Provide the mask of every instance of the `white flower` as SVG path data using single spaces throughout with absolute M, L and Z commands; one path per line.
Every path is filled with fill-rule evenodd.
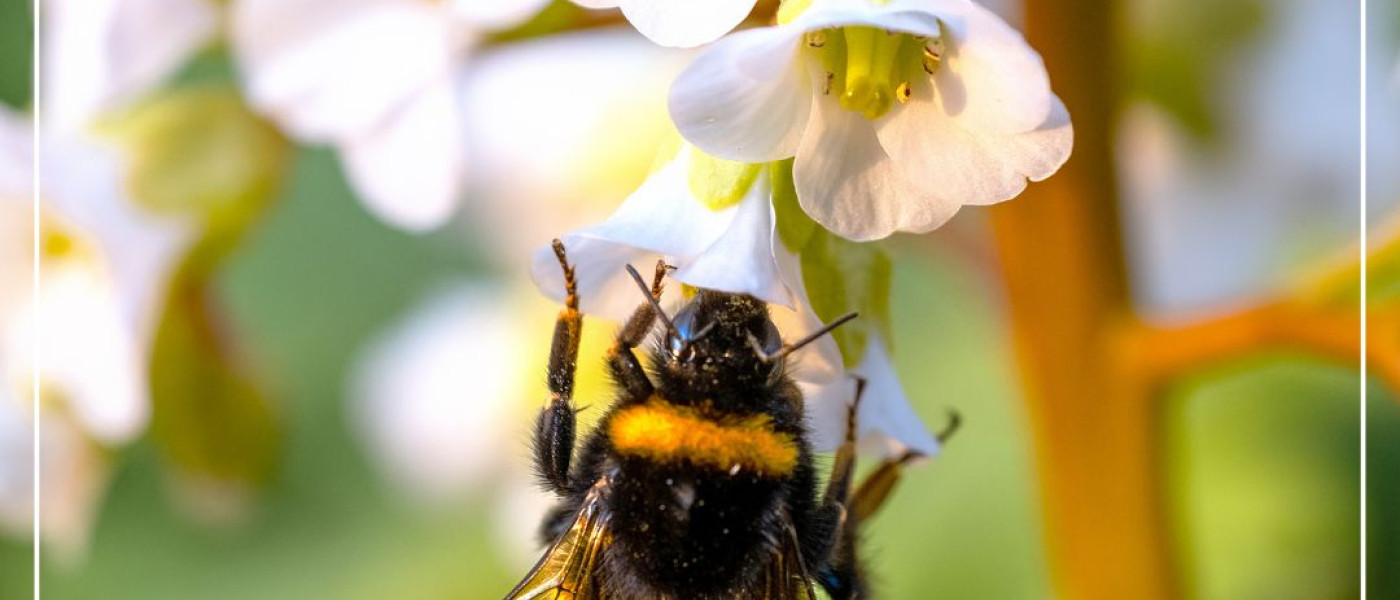
M 809 215 L 833 232 L 853 240 L 879 239 L 898 231 L 927 232 L 943 224 L 963 204 L 990 204 L 1017 196 L 1029 181 L 1051 176 L 1069 156 L 1073 133 L 1064 106 L 1051 92 L 1042 61 L 1018 33 L 993 14 L 969 0 L 813 0 L 807 10 L 786 24 L 734 33 L 706 49 L 676 81 L 669 100 L 673 119 L 686 139 L 708 153 L 735 161 L 762 162 L 795 156 L 795 178 L 800 204 Z
M 169 270 L 188 233 L 182 225 L 158 221 L 138 211 L 124 193 L 120 164 L 108 149 L 77 138 L 45 138 L 43 169 L 45 185 L 41 204 L 40 257 L 43 276 L 37 304 L 30 276 L 34 257 L 30 199 L 33 189 L 24 165 L 32 165 L 30 127 L 26 121 L 0 112 L 0 154 L 7 163 L 0 167 L 0 221 L 7 234 L 0 238 L 0 274 L 0 383 L 10 404 L 1 418 L 10 429 L 23 420 L 27 437 L 37 355 L 41 409 L 44 516 L 40 533 L 64 559 L 80 558 L 107 478 L 105 450 L 127 443 L 146 429 L 150 408 L 147 378 L 150 342 Z M 12 477 L 5 475 L 6 489 L 0 492 L 0 508 L 6 521 L 22 520 L 32 508 L 23 497 L 33 492 L 28 481 L 21 490 L 8 487 Z M 0 457 L 3 472 L 16 472 L 14 465 L 32 462 L 32 454 L 6 444 Z M 40 347 L 33 348 L 36 326 L 41 332 Z
M 208 0 L 46 0 L 44 7 L 45 125 L 49 132 L 73 131 L 87 127 L 102 113 L 137 99 L 186 63 L 189 57 L 212 39 L 217 27 L 218 16 L 215 6 Z
M 553 307 L 536 297 L 515 298 L 516 293 L 483 283 L 458 283 L 435 292 L 373 343 L 362 357 L 354 375 L 352 421 L 374 463 L 390 483 L 424 508 L 454 510 L 462 500 L 492 502 L 501 551 L 525 568 L 539 557 L 534 533 L 553 500 L 540 492 L 531 472 L 529 437 L 535 410 L 548 395 L 538 371 L 547 350 Z M 581 397 L 590 397 L 594 390 L 586 385 L 578 390 Z
M 755 164 L 752 182 L 737 202 L 715 211 L 696 198 L 690 182 L 693 163 L 706 158 L 684 146 L 673 159 L 643 183 L 606 222 L 562 236 L 572 262 L 576 264 L 582 311 L 618 320 L 625 319 L 642 298 L 622 266 L 631 263 L 647 274 L 658 257 L 664 256 L 677 269 L 671 276 L 691 286 L 751 294 L 768 302 L 793 308 L 796 304 L 789 289 L 782 283 L 774 256 L 773 215 L 766 172 Z M 559 267 L 548 246 L 538 249 L 532 263 L 532 277 L 552 298 L 563 299 Z
M 675 135 L 666 107 L 667 89 L 693 53 L 660 48 L 625 28 L 613 27 L 556 35 L 499 46 L 475 55 L 464 84 L 466 133 L 473 151 L 469 174 L 471 219 L 461 219 L 478 246 L 491 252 L 503 266 L 518 267 L 518 259 L 562 232 L 603 218 L 647 177 L 663 139 Z M 566 93 L 521 93 L 543 81 Z
M 670 277 L 691 286 L 753 295 L 770 303 L 770 311 L 779 330 L 788 340 L 802 337 L 824 325 L 811 309 L 798 260 L 775 236 L 771 186 L 766 170 L 758 169 L 748 186 L 734 186 L 744 195 L 735 202 L 716 211 L 700 201 L 691 177 L 696 169 L 708 169 L 712 160 L 687 147 L 631 195 L 609 220 L 561 237 L 576 272 L 582 312 L 621 322 L 644 300 L 623 267 L 630 263 L 646 274 L 659 257 L 677 268 Z M 932 455 L 938 448 L 907 403 L 882 348 L 876 353 L 869 349 L 854 373 L 870 378 L 866 401 L 860 410 L 862 447 L 871 451 L 892 452 L 894 447 L 911 447 Z M 812 411 L 816 448 L 832 450 L 840 443 L 846 421 L 845 410 L 854 395 L 853 381 L 845 372 L 836 342 L 827 335 L 795 354 L 792 375 L 803 388 Z M 563 300 L 562 279 L 552 249 L 539 248 L 531 264 L 536 285 L 552 299 Z M 674 287 L 666 297 L 674 305 L 681 297 Z
M 544 4 L 544 0 L 461 0 L 444 4 L 410 0 L 241 0 L 232 6 L 233 45 L 251 102 L 293 136 L 305 142 L 331 144 L 339 153 L 351 184 L 372 212 L 391 224 L 417 231 L 437 226 L 450 216 L 461 187 L 464 155 L 458 84 L 462 62 L 473 42 L 475 27 L 498 27 L 522 20 Z
M 501 460 L 500 452 L 526 436 L 528 415 L 512 409 L 526 401 L 531 373 L 523 359 L 544 342 L 522 336 L 513 304 L 502 293 L 474 284 L 454 286 L 436 293 L 369 348 L 356 372 L 353 422 L 384 474 L 414 497 L 430 503 L 449 501 L 465 495 L 509 462 Z
M 756 0 L 572 0 L 578 5 L 593 9 L 620 8 L 623 14 L 636 29 L 655 43 L 670 47 L 692 47 L 713 41 L 731 30 L 745 19 L 756 5 Z
M 826 384 L 799 383 L 806 397 L 814 445 L 820 448 L 832 448 L 839 444 L 845 432 L 847 409 L 856 389 L 855 376 L 864 379 L 866 383 L 863 398 L 857 412 L 857 430 L 858 449 L 861 454 L 891 458 L 900 456 L 908 449 L 926 456 L 936 456 L 942 448 L 940 442 L 931 435 L 921 419 L 909 403 L 882 338 L 876 333 L 868 339 L 863 358 L 848 372 L 852 377 L 837 378 Z

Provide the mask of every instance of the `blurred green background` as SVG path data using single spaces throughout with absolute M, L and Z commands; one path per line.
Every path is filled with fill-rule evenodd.
M 524 572 L 497 550 L 495 529 L 482 498 L 428 513 L 406 503 L 372 467 L 350 425 L 344 400 L 351 367 L 364 346 L 444 279 L 493 276 L 479 249 L 458 229 L 418 238 L 387 229 L 361 210 L 330 151 L 300 150 L 275 210 L 235 257 L 220 282 L 234 329 L 271 384 L 285 434 L 280 469 L 247 525 L 228 528 L 203 528 L 181 517 L 166 492 L 159 455 L 147 442 L 123 450 L 84 565 L 44 565 L 43 595 L 56 600 L 107 598 L 176 599 L 471 599 L 500 597 Z M 1197 597 L 1206 600 L 1355 599 L 1359 540 L 1358 383 L 1355 369 L 1291 355 L 1267 355 L 1217 367 L 1178 383 L 1163 402 L 1162 423 L 1168 442 L 1173 529 L 1177 533 L 1181 567 Z M 993 278 L 943 245 L 910 238 L 895 244 L 896 361 L 910 399 L 931 424 L 952 406 L 965 416 L 965 426 L 940 459 L 912 472 L 867 535 L 877 585 L 884 598 L 1027 599 L 1052 598 L 1039 525 L 1032 451 Z M 1371 598 L 1400 598 L 1400 425 L 1400 409 L 1379 384 L 1370 386 L 1370 506 Z M 28 107 L 30 63 L 27 1 L 5 0 L 0 6 L 0 96 L 13 107 Z M 0 544 L 0 599 L 29 598 L 31 591 L 29 540 L 2 540 Z M 1179 103 L 1192 130 L 1208 136 L 1212 126 L 1198 89 L 1185 87 Z M 980 224 L 969 214 L 962 230 L 977 232 Z M 1209 73 L 1178 75 L 1209 81 Z

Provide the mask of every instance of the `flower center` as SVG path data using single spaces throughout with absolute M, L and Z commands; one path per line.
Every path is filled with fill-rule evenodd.
M 809 32 L 805 42 L 817 55 L 826 73 L 823 94 L 836 94 L 842 107 L 874 120 L 886 115 L 896 103 L 907 103 L 912 97 L 911 81 L 920 76 L 927 77 L 937 72 L 943 54 L 942 37 L 927 37 L 889 31 L 867 26 L 850 26 Z

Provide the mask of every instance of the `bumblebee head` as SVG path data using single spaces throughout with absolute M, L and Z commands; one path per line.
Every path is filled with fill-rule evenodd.
M 783 343 L 780 333 L 769 316 L 766 304 L 752 296 L 702 289 L 671 319 L 654 351 L 654 363 L 669 397 L 684 402 L 684 396 L 721 402 L 722 398 L 747 396 L 779 384 L 782 378 L 785 359 L 781 354 Z
M 653 368 L 669 400 L 683 402 L 743 403 L 783 385 L 786 361 L 790 354 L 857 316 L 852 312 L 801 339 L 786 344 L 770 316 L 766 303 L 752 296 L 701 288 L 673 318 L 667 315 L 635 268 L 628 265 L 627 270 L 665 328 L 652 353 Z

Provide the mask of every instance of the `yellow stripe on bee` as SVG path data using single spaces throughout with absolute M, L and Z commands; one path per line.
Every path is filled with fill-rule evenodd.
M 795 468 L 798 456 L 797 445 L 792 436 L 773 431 L 770 417 L 766 415 L 719 419 L 707 418 L 694 409 L 673 405 L 654 398 L 645 403 L 624 408 L 611 420 L 608 433 L 614 449 L 621 454 L 640 457 L 659 462 L 687 460 L 695 465 L 724 471 L 747 470 L 770 476 L 780 476 L 789 473 Z

